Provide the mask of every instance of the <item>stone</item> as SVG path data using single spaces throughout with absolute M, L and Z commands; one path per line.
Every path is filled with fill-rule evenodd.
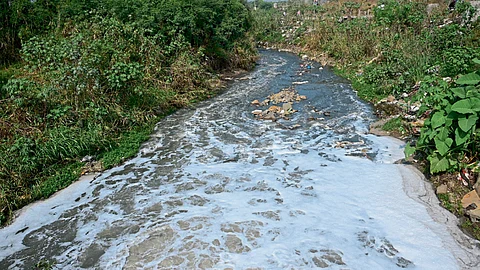
M 282 109 L 286 112 L 287 112 L 293 109 L 292 106 L 292 104 L 290 103 L 285 103 L 282 105 Z
M 263 114 L 261 113 L 264 111 L 260 110 L 256 110 L 252 111 L 252 114 L 257 115 Z
M 438 185 L 436 192 L 438 194 L 446 194 L 447 192 L 447 185 L 443 184 L 439 186 Z
M 465 195 L 462 199 L 461 201 L 463 209 L 464 208 L 466 208 L 473 204 L 475 204 L 475 208 L 478 208 L 480 205 L 480 198 L 476 190 L 473 190 Z
M 261 103 L 257 100 L 255 100 L 251 102 L 251 105 L 254 105 L 259 106 Z
M 276 118 L 273 112 L 267 110 L 267 112 L 266 110 L 263 114 L 262 112 L 262 118 L 266 120 L 270 120 L 275 121 L 276 119 Z
M 277 106 L 274 105 L 270 107 L 269 106 L 268 111 L 276 113 L 276 112 L 280 112 L 281 110 L 281 108 Z
M 477 209 L 469 210 L 467 212 L 468 216 L 469 215 L 472 222 L 480 222 L 480 208 L 475 208 Z

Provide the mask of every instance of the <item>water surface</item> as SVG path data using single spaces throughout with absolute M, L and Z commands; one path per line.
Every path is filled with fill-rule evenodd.
M 294 269 L 317 268 L 344 269 L 478 269 L 480 260 L 477 242 L 463 235 L 456 226 L 454 217 L 439 207 L 435 196 L 416 171 L 393 163 L 403 157 L 403 143 L 395 139 L 367 134 L 369 123 L 374 120 L 371 107 L 358 99 L 348 83 L 315 63 L 307 70 L 298 56 L 265 50 L 255 71 L 234 81 L 223 94 L 200 104 L 197 108 L 183 110 L 160 121 L 151 140 L 144 145 L 137 156 L 123 165 L 104 172 L 99 177 L 79 181 L 50 199 L 25 208 L 14 224 L 0 231 L 0 269 L 30 269 L 41 260 L 55 261 L 54 268 L 63 269 L 227 269 Z M 294 87 L 308 99 L 292 104 L 297 111 L 289 120 L 263 121 L 254 118 L 250 111 L 258 109 L 249 104 L 254 99 L 262 100 L 269 95 L 298 82 L 307 82 Z

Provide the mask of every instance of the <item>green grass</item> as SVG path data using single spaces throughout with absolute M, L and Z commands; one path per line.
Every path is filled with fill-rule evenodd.
M 450 201 L 449 195 L 447 194 L 437 194 L 438 197 L 441 202 L 441 203 L 443 207 L 451 212 L 455 212 L 456 209 L 455 208 Z
M 117 141 L 112 148 L 108 151 L 100 155 L 101 160 L 105 169 L 108 169 L 120 164 L 126 160 L 133 157 L 137 154 L 138 150 L 142 143 L 149 139 L 150 135 L 152 132 L 156 122 L 156 121 L 160 119 L 155 119 L 147 124 L 134 130 L 126 132 L 119 137 Z
M 386 131 L 392 131 L 397 132 L 401 134 L 406 132 L 406 131 L 403 126 L 403 122 L 401 118 L 402 117 L 395 117 L 386 122 L 383 126 L 382 129 Z
M 460 224 L 461 228 L 469 234 L 476 239 L 480 239 L 480 224 L 478 223 L 473 223 L 471 220 L 467 219 L 465 221 Z
M 56 192 L 68 186 L 79 178 L 81 174 L 81 170 L 83 163 L 77 161 L 63 165 L 57 165 L 51 166 L 46 172 L 51 175 L 47 177 L 42 182 L 42 178 L 38 178 L 38 184 L 33 186 L 31 191 L 32 195 L 32 201 L 34 200 L 43 199 L 47 198 Z

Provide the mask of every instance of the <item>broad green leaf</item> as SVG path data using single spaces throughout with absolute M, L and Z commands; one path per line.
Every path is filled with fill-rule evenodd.
M 479 83 L 480 81 L 480 75 L 479 75 L 474 72 L 459 77 L 456 81 L 457 84 L 466 85 L 474 85 Z
M 445 126 L 449 127 L 452 126 L 453 122 L 454 121 L 450 118 L 446 118 L 445 122 Z
M 442 111 L 438 111 L 432 116 L 431 120 L 432 128 L 434 128 L 434 129 L 444 124 L 445 122 L 444 112 Z
M 480 60 L 477 58 L 476 58 L 472 60 L 473 62 L 480 65 Z
M 448 137 L 445 141 L 446 144 L 450 149 L 453 143 L 453 139 L 449 138 Z
M 480 99 L 475 97 L 471 97 L 473 98 L 470 98 L 470 101 L 472 110 L 477 111 L 477 112 L 480 111 Z
M 436 156 L 431 158 L 430 159 L 430 172 L 433 174 L 438 172 L 442 172 L 447 170 L 449 166 L 449 164 L 448 159 L 444 157 L 440 159 Z
M 447 119 L 458 120 L 460 118 L 465 117 L 465 114 L 459 113 L 455 111 L 451 111 L 447 116 Z
M 456 88 L 452 88 L 451 90 L 454 94 L 456 96 L 463 99 L 466 98 L 466 89 L 463 87 L 458 87 Z
M 438 129 L 438 134 L 437 132 L 436 138 L 437 138 L 442 141 L 445 141 L 449 136 L 449 132 L 448 128 L 444 127 L 442 127 Z
M 452 105 L 449 101 L 445 99 L 445 101 L 448 103 L 441 109 L 445 110 L 445 111 L 447 115 L 451 113 L 452 112 L 452 108 L 451 110 Z
M 467 99 L 469 97 L 480 98 L 480 89 L 477 88 L 473 86 L 470 86 L 466 88 L 467 92 L 466 91 L 466 95 Z M 472 89 L 467 89 L 470 88 Z
M 460 146 L 467 142 L 469 138 L 469 134 L 468 133 L 463 131 L 459 128 L 458 127 L 455 131 L 455 142 L 456 146 Z
M 464 132 L 468 132 L 473 126 L 475 126 L 478 119 L 478 116 L 474 115 L 470 115 L 469 117 L 459 118 L 458 121 L 459 126 Z
M 465 99 L 458 101 L 452 105 L 452 110 L 461 113 L 473 113 L 473 111 L 471 107 L 471 104 L 469 99 Z
M 405 146 L 404 152 L 405 156 L 405 158 L 407 158 L 414 154 L 416 150 L 416 148 L 411 146 L 410 143 L 407 143 Z
M 449 148 L 445 142 L 437 138 L 434 139 L 436 148 L 441 156 L 444 156 L 449 150 Z
M 428 135 L 429 140 L 432 140 L 438 133 L 436 129 L 428 129 L 428 133 L 425 134 Z

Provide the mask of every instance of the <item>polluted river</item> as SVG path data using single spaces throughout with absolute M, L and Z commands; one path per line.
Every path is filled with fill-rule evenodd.
M 359 100 L 349 83 L 316 63 L 306 63 L 295 55 L 263 50 L 255 70 L 241 78 L 234 79 L 222 94 L 199 104 L 194 108 L 184 109 L 162 120 L 148 142 L 143 145 L 136 157 L 97 176 L 84 177 L 49 199 L 30 205 L 19 212 L 13 224 L 0 230 L 0 269 L 34 269 L 38 263 L 50 263 L 54 269 L 292 269 L 318 268 L 341 269 L 480 269 L 479 243 L 458 230 L 456 218 L 441 207 L 431 188 L 420 173 L 409 166 L 394 162 L 403 158 L 403 141 L 368 134 L 368 126 L 375 119 L 370 105 Z M 296 95 L 289 105 L 275 104 L 282 116 L 265 114 L 265 110 L 274 105 L 272 95 L 284 89 Z M 255 99 L 264 104 L 251 104 Z

